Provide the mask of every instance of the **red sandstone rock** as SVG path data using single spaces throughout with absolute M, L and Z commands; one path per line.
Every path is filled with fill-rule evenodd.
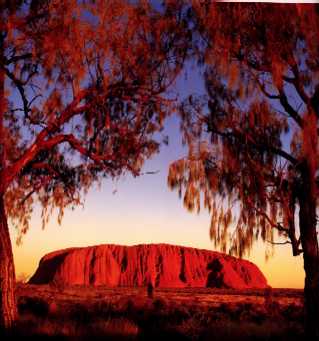
M 268 287 L 266 278 L 256 265 L 246 260 L 239 259 L 222 253 L 186 247 L 163 244 L 150 244 L 148 245 L 125 246 L 115 245 L 103 245 L 80 248 L 72 248 L 49 253 L 42 258 L 38 268 L 30 280 L 31 284 L 47 284 L 57 281 L 62 284 L 73 285 L 140 286 L 144 286 L 151 282 L 154 287 L 210 287 L 244 289 L 249 288 L 264 288 Z

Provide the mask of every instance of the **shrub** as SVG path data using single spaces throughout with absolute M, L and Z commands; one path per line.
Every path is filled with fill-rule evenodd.
M 160 298 L 158 298 L 153 301 L 153 307 L 156 311 L 160 311 L 166 308 L 167 307 L 167 303 L 164 299 Z
M 136 338 L 139 332 L 138 326 L 132 321 L 126 318 L 110 318 L 106 320 L 101 320 L 94 322 L 90 324 L 91 335 L 103 336 L 116 337 L 120 337 L 132 339 Z
M 288 321 L 294 321 L 302 323 L 304 318 L 304 316 L 303 307 L 295 305 L 296 304 L 289 304 L 289 305 L 283 308 L 281 313 L 284 318 Z
M 48 315 L 49 309 L 49 304 L 43 299 L 39 297 L 32 297 L 22 296 L 19 298 L 18 305 L 18 309 L 19 313 L 31 313 L 36 316 L 40 316 L 43 317 Z

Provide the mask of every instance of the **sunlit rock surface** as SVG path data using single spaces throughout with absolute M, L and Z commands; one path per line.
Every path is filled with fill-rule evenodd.
M 264 288 L 268 287 L 266 278 L 256 265 L 251 262 L 217 252 L 187 247 L 162 244 L 145 244 L 133 246 L 123 246 L 110 244 L 79 248 L 72 248 L 53 252 L 46 255 L 42 258 L 36 271 L 30 280 L 31 284 L 49 284 L 53 281 L 68 285 L 78 285 L 133 286 L 145 286 L 151 281 L 154 287 L 208 287 L 241 289 L 254 288 Z

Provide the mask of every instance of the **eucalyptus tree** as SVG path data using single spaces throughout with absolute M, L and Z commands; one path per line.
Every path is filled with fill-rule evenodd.
M 175 17 L 159 12 L 144 1 L 136 2 L 121 0 L 113 1 L 45 0 L 41 1 L 27 0 L 0 0 L 0 263 L 0 325 L 5 329 L 11 328 L 17 316 L 14 288 L 15 276 L 10 237 L 8 227 L 8 219 L 18 228 L 20 237 L 27 232 L 34 204 L 39 203 L 42 208 L 43 225 L 47 222 L 53 210 L 58 210 L 58 219 L 60 223 L 65 208 L 78 205 L 93 183 L 107 177 L 117 177 L 128 171 L 138 177 L 144 161 L 157 151 L 160 141 L 153 136 L 162 130 L 163 121 L 172 108 L 172 103 L 164 92 L 173 83 L 181 68 L 185 57 L 185 49 L 181 48 L 183 31 L 179 29 Z
M 293 256 L 303 255 L 305 275 L 305 294 L 306 330 L 312 340 L 319 338 L 319 261 L 317 211 L 318 206 L 319 164 L 318 142 L 319 98 L 319 9 L 317 5 L 269 4 L 231 4 L 193 1 L 191 5 L 184 6 L 183 12 L 193 30 L 193 42 L 199 63 L 204 69 L 206 92 L 203 96 L 190 96 L 180 107 L 183 137 L 189 147 L 189 156 L 171 164 L 168 179 L 168 185 L 183 195 L 184 204 L 188 210 L 200 209 L 202 202 L 211 213 L 210 237 L 223 250 L 241 256 L 251 249 L 254 242 L 260 238 L 273 244 L 290 244 Z M 278 234 L 282 239 L 275 240 Z

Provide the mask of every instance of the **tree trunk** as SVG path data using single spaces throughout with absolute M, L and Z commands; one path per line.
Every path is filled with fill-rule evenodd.
M 11 244 L 9 232 L 4 205 L 3 197 L 0 197 L 0 292 L 0 324 L 2 331 L 5 330 L 7 331 L 11 329 L 17 317 L 17 310 L 15 296 L 15 273 L 12 249 Z
M 4 179 L 2 178 L 3 170 L 5 167 L 5 157 L 4 128 L 4 115 L 6 103 L 4 89 L 4 71 L 0 68 L 0 332 L 9 331 L 12 327 L 17 317 L 17 310 L 15 296 L 15 273 L 12 249 L 4 202 Z M 0 65 L 2 61 L 4 50 L 4 38 L 5 36 L 2 31 L 3 27 L 0 27 Z M 5 22 L 0 14 L 1 24 Z
M 306 322 L 305 324 L 307 340 L 319 340 L 319 256 L 318 241 L 316 229 L 316 198 L 312 186 L 311 178 L 309 172 L 305 172 L 303 178 L 303 183 L 299 195 L 299 203 L 300 207 L 299 218 L 301 242 L 303 251 L 305 276 L 305 285 L 304 290 Z

